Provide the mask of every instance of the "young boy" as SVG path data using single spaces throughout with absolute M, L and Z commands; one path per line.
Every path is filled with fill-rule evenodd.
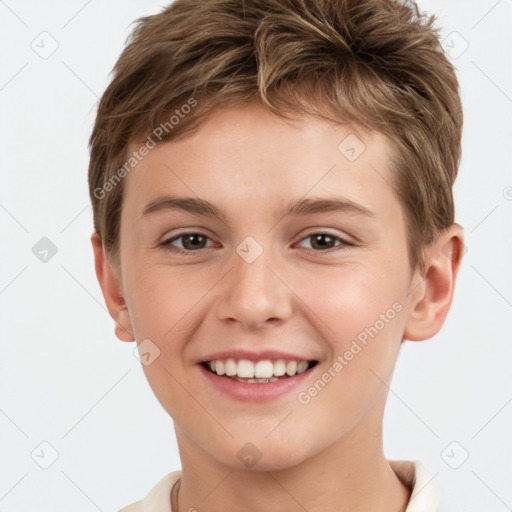
M 456 75 L 442 50 L 434 24 L 413 5 L 390 0 L 178 0 L 159 14 L 141 19 L 114 69 L 113 78 L 101 100 L 91 141 L 89 178 L 96 230 L 92 237 L 98 279 L 120 341 L 137 341 L 144 371 L 157 398 L 174 421 L 182 468 L 163 477 L 143 500 L 122 509 L 126 512 L 273 512 L 438 511 L 438 490 L 420 461 L 387 461 L 382 450 L 382 420 L 389 386 L 402 342 L 429 339 L 439 332 L 451 305 L 463 247 L 463 229 L 455 223 L 452 190 L 461 154 L 462 109 Z

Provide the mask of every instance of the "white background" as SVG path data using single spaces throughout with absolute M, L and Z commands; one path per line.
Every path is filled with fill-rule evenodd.
M 1 336 L 0 375 L 0 512 L 113 511 L 144 496 L 165 473 L 181 468 L 171 421 L 154 396 L 132 351 L 136 345 L 117 341 L 95 277 L 90 242 L 92 220 L 87 189 L 88 143 L 97 103 L 130 29 L 130 23 L 140 16 L 157 12 L 168 2 L 147 0 L 43 2 L 0 0 L 0 228 L 1 238 L 0 293 Z M 445 510 L 472 512 L 512 510 L 512 380 L 511 376 L 512 260 L 512 174 L 510 168 L 512 97 L 512 0 L 449 1 L 433 0 L 419 2 L 422 9 L 436 13 L 459 73 L 465 110 L 464 155 L 455 189 L 456 219 L 465 228 L 467 249 L 458 280 L 453 306 L 443 329 L 432 341 L 404 343 L 388 399 L 384 428 L 386 457 L 422 461 L 440 488 Z M 59 252 L 43 264 L 31 250 L 42 237 L 49 237 Z M 45 37 L 45 49 L 58 45 L 58 49 L 44 60 L 30 46 L 39 42 Z M 40 442 L 49 442 L 59 457 L 46 471 L 34 461 L 50 463 L 52 449 Z M 461 463 L 466 450 L 470 457 L 457 470 L 449 467 Z

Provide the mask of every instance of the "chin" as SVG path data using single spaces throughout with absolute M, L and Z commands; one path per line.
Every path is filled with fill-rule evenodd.
M 235 457 L 225 462 L 227 466 L 231 466 L 239 470 L 260 471 L 279 471 L 289 469 L 300 464 L 309 458 L 306 452 L 304 443 L 296 445 L 278 437 L 274 440 L 262 438 L 261 441 L 253 438 L 253 441 L 241 442 L 236 439 L 234 449 Z M 302 451 L 298 452 L 298 446 L 302 446 Z

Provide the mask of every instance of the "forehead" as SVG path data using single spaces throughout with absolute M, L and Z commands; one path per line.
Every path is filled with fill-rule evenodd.
M 392 184 L 390 157 L 392 149 L 390 141 L 379 132 L 369 132 L 346 125 L 333 124 L 320 119 L 307 116 L 291 121 L 272 114 L 256 104 L 244 104 L 239 106 L 217 110 L 192 134 L 181 140 L 161 143 L 149 151 L 126 178 L 124 203 L 141 214 L 148 204 L 164 194 L 203 198 L 214 204 L 221 204 L 236 211 L 252 209 L 257 215 L 260 208 L 275 210 L 282 207 L 286 200 L 313 197 L 342 196 L 371 210 L 389 210 L 396 198 Z M 129 150 L 136 151 L 138 146 L 133 144 Z

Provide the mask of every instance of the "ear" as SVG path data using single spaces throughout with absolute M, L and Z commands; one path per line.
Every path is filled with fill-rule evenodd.
M 403 337 L 412 341 L 419 341 L 428 339 L 436 335 L 443 325 L 452 303 L 456 280 L 464 252 L 464 235 L 463 228 L 455 223 L 442 231 L 436 243 L 428 248 L 425 257 L 425 274 L 422 276 L 417 272 L 411 282 L 411 288 L 408 312 L 408 317 Z
M 96 275 L 103 294 L 108 311 L 115 322 L 115 335 L 122 341 L 130 342 L 135 340 L 132 324 L 127 306 L 123 296 L 121 283 L 120 279 L 113 270 L 109 261 L 106 250 L 98 234 L 95 232 L 91 237 L 91 241 L 94 253 Z

